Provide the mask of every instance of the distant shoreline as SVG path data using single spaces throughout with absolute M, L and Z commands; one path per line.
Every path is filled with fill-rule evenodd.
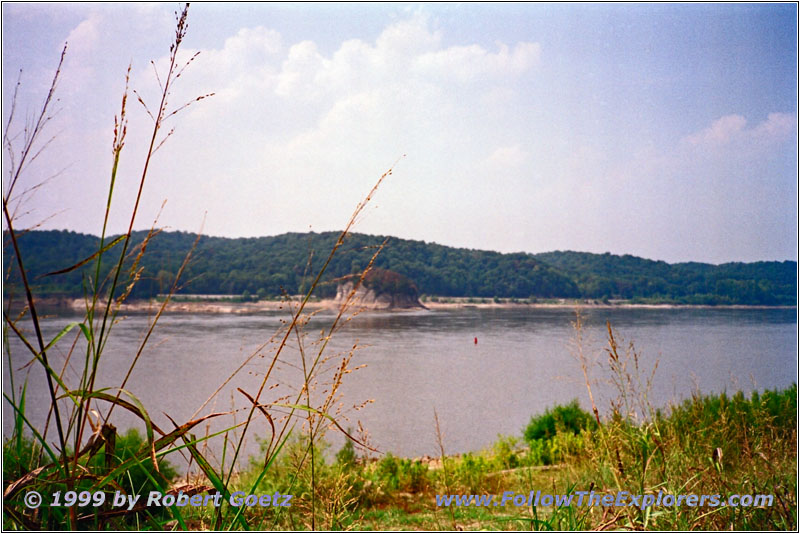
M 441 309 L 479 308 L 486 309 L 494 308 L 501 309 L 520 309 L 524 308 L 539 309 L 574 309 L 578 307 L 582 308 L 605 309 L 715 309 L 796 309 L 796 306 L 737 305 L 700 305 L 665 303 L 616 303 L 612 304 L 576 301 L 567 303 L 472 303 L 436 303 L 426 302 L 425 305 L 432 310 Z
M 555 309 L 573 309 L 577 308 L 592 309 L 796 309 L 796 306 L 731 305 L 700 305 L 669 303 L 634 303 L 623 301 L 606 303 L 589 300 L 571 300 L 563 299 L 553 302 L 532 302 L 506 300 L 485 302 L 475 302 L 476 298 L 440 298 L 438 302 L 426 299 L 423 303 L 429 311 L 439 311 L 463 309 L 514 309 L 518 310 Z M 262 300 L 255 302 L 234 302 L 217 298 L 188 300 L 180 298 L 172 301 L 165 307 L 164 313 L 217 314 L 232 314 L 245 315 L 266 312 L 287 311 L 298 306 L 301 301 L 297 296 L 289 301 Z M 125 303 L 120 307 L 120 313 L 157 313 L 163 301 L 155 299 L 148 300 L 132 300 Z M 85 302 L 81 299 L 40 299 L 43 308 L 79 311 L 85 310 Z M 323 300 L 309 300 L 305 307 L 306 311 L 329 310 L 338 310 L 342 303 L 331 298 Z M 351 306 L 352 311 L 358 310 L 400 313 L 426 311 L 420 308 L 394 309 Z

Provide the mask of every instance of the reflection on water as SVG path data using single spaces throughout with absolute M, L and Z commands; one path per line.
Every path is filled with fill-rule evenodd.
M 466 309 L 451 311 L 361 314 L 350 321 L 329 343 L 326 354 L 339 355 L 358 345 L 352 364 L 368 366 L 345 377 L 342 406 L 352 428 L 361 419 L 378 449 L 404 455 L 437 454 L 432 411 L 438 411 L 448 453 L 475 450 L 493 443 L 499 433 L 519 435 L 532 414 L 577 397 L 585 406 L 586 388 L 571 346 L 573 311 L 546 309 Z M 688 396 L 696 386 L 704 392 L 760 389 L 789 386 L 797 375 L 796 310 L 692 309 L 588 309 L 584 311 L 586 351 L 602 361 L 606 319 L 610 321 L 623 339 L 635 341 L 644 370 L 659 362 L 651 397 L 654 403 L 662 406 Z M 169 427 L 164 411 L 177 421 L 187 421 L 227 377 L 252 354 L 256 356 L 201 413 L 242 408 L 248 404 L 236 387 L 255 393 L 279 341 L 268 342 L 286 315 L 268 313 L 259 315 L 164 315 L 142 356 L 126 389 L 140 398 L 158 424 Z M 116 325 L 101 364 L 98 384 L 118 388 L 147 325 L 147 317 L 131 315 Z M 301 380 L 296 339 L 291 339 L 268 385 L 278 384 L 263 400 L 274 400 L 295 390 Z M 28 414 L 36 425 L 44 422 L 48 397 L 43 372 L 31 365 L 28 390 Z M 310 344 L 321 329 L 332 323 L 332 314 L 315 315 L 307 327 L 307 352 L 313 359 L 319 346 Z M 67 335 L 49 355 L 54 366 L 61 369 L 73 338 Z M 46 318 L 46 338 L 52 338 L 72 317 Z M 67 369 L 67 382 L 76 385 L 83 353 L 78 351 Z M 18 370 L 29 359 L 19 343 L 12 341 L 13 367 Z M 122 428 L 138 423 L 132 415 L 115 410 L 113 423 Z M 611 390 L 600 381 L 595 386 L 602 407 L 608 405 Z M 8 435 L 12 418 L 10 409 L 4 410 L 4 435 Z M 369 399 L 376 401 L 360 412 L 352 412 L 352 406 Z M 252 438 L 247 445 L 248 455 L 258 452 L 258 445 Z M 222 420 L 196 433 L 225 428 Z M 266 423 L 257 421 L 255 432 L 266 436 Z M 3 390 L 9 392 L 8 368 L 5 364 Z M 314 392 L 321 399 L 326 387 L 323 380 Z M 27 371 L 15 371 L 17 387 Z M 326 368 L 341 361 L 336 355 Z

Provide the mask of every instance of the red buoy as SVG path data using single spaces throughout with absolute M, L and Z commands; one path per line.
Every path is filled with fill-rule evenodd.
M 474 344 L 478 345 L 476 344 L 478 344 L 478 339 L 476 336 L 474 339 Z

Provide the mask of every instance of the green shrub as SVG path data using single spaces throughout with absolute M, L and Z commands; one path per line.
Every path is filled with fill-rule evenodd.
M 336 461 L 340 466 L 345 467 L 352 467 L 356 462 L 356 454 L 354 446 L 352 441 L 348 439 L 340 450 L 336 453 Z
M 378 464 L 376 471 L 379 482 L 385 490 L 393 490 L 409 492 L 420 492 L 425 490 L 428 485 L 428 467 L 419 460 L 413 460 L 395 457 L 392 453 L 388 452 L 381 460 Z
M 497 442 L 492 446 L 493 458 L 498 465 L 498 469 L 513 469 L 520 466 L 520 459 L 516 453 L 519 447 L 519 440 L 517 437 L 500 435 Z
M 422 492 L 426 490 L 428 485 L 428 466 L 424 464 L 419 460 L 413 460 L 404 459 L 400 465 L 400 488 L 405 491 L 416 493 Z
M 398 475 L 399 465 L 399 460 L 389 451 L 378 463 L 376 473 L 379 479 L 384 486 L 385 489 L 396 490 L 399 485 L 399 479 Z
M 456 483 L 459 487 L 459 491 L 467 493 L 478 493 L 484 489 L 486 481 L 486 477 L 490 470 L 488 462 L 481 456 L 470 452 L 462 455 L 461 459 L 455 463 L 454 475 Z
M 593 416 L 588 412 L 580 408 L 577 398 L 566 405 L 559 405 L 546 409 L 544 414 L 533 417 L 524 431 L 524 438 L 529 443 L 541 439 L 552 439 L 559 431 L 571 433 L 577 436 L 583 429 L 594 430 L 597 425 Z

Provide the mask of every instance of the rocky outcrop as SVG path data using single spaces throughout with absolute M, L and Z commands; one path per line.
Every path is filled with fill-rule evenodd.
M 428 309 L 419 301 L 417 285 L 408 278 L 396 272 L 377 268 L 373 268 L 367 275 L 357 290 L 351 301 L 353 305 L 359 308 L 378 309 Z M 337 287 L 336 301 L 340 303 L 345 301 L 353 290 L 356 280 L 348 280 Z

